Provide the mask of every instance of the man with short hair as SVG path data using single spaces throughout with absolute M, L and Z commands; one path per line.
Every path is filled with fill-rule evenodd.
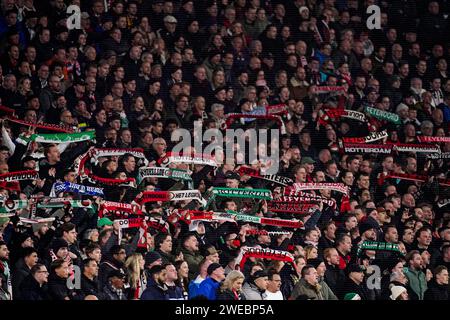
M 182 245 L 181 251 L 183 254 L 184 260 L 188 263 L 189 269 L 189 278 L 190 280 L 194 279 L 199 270 L 199 264 L 204 258 L 199 252 L 199 245 L 198 240 L 193 232 L 190 232 L 183 238 L 181 243 Z
M 201 282 L 196 296 L 203 296 L 209 300 L 216 300 L 218 290 L 222 281 L 225 279 L 224 269 L 219 263 L 213 263 L 209 265 L 207 270 L 208 278 Z
M 339 268 L 340 258 L 338 251 L 334 248 L 326 248 L 323 253 L 326 269 L 324 276 L 324 280 L 330 288 L 334 293 L 336 295 L 338 291 L 338 287 L 345 281 L 345 275 L 344 271 Z
M 266 295 L 267 296 L 263 299 L 266 300 L 284 300 L 283 294 L 282 293 L 280 289 L 281 287 L 282 281 L 279 273 L 275 270 L 271 269 L 268 273 L 268 279 L 267 290 L 265 291 Z
M 50 300 L 47 292 L 46 284 L 48 281 L 48 277 L 49 273 L 45 265 L 38 263 L 31 268 L 30 273 L 24 280 L 20 286 L 20 290 L 21 294 L 18 298 L 28 301 L 35 301 Z
M 423 266 L 423 261 L 420 252 L 416 250 L 412 250 L 407 254 L 405 258 L 408 265 L 408 271 L 406 274 L 409 284 L 411 288 L 417 295 L 420 301 L 424 299 L 424 294 L 427 289 L 427 283 L 425 274 L 422 270 Z
M 168 289 L 169 300 L 185 300 L 182 288 L 175 283 L 175 282 L 178 278 L 178 274 L 176 269 L 174 265 L 171 263 L 169 263 L 164 265 L 167 274 L 165 283 Z
M 246 299 L 247 300 L 266 300 L 266 292 L 268 285 L 268 276 L 266 271 L 262 270 L 258 270 L 251 276 L 250 280 L 245 283 L 242 288 L 242 292 Z
M 163 266 L 159 265 L 155 265 L 148 271 L 147 286 L 141 296 L 140 300 L 169 300 L 169 297 L 167 285 L 165 283 L 167 279 L 167 270 Z
M 83 262 L 83 273 L 81 276 L 81 294 L 85 296 L 91 295 L 95 296 L 100 300 L 102 296 L 99 290 L 99 284 L 97 278 L 99 269 L 97 261 L 91 258 L 86 258 Z
M 449 285 L 449 276 L 448 269 L 444 266 L 440 265 L 435 268 L 433 273 L 434 275 L 433 279 L 429 282 L 429 286 L 427 290 L 424 295 L 424 300 L 444 300 L 448 301 L 450 297 L 449 292 L 448 283 Z
M 312 265 L 307 265 L 302 268 L 301 274 L 301 278 L 299 282 L 295 286 L 293 291 L 291 295 L 291 299 L 295 300 L 300 296 L 305 296 L 309 299 L 318 300 L 335 300 L 336 298 L 333 294 L 330 295 L 330 291 L 325 288 L 319 284 L 319 277 L 316 268 Z

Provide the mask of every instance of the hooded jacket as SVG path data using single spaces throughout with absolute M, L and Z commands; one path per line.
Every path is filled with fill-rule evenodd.
M 301 295 L 305 295 L 314 300 L 338 300 L 337 298 L 328 286 L 323 280 L 318 282 L 318 283 L 315 287 L 310 284 L 304 279 L 300 279 L 300 280 L 295 287 L 290 298 L 294 300 Z
M 262 292 L 261 291 L 254 283 L 250 283 L 248 282 L 246 283 L 245 283 L 242 289 L 242 292 L 246 300 L 264 300 L 264 299 L 266 296 L 266 294 Z

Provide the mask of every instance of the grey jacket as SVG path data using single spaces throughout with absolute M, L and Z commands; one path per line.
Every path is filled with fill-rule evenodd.
M 264 300 L 266 294 L 261 292 L 255 284 L 246 282 L 242 288 L 242 292 L 246 299 L 247 300 Z

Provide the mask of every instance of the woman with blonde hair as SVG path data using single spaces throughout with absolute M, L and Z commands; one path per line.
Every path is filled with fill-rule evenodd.
M 318 256 L 318 252 L 317 248 L 311 245 L 309 245 L 305 247 L 305 250 L 306 260 L 312 259 L 316 259 Z
M 217 299 L 220 300 L 245 300 L 245 296 L 241 292 L 243 283 L 245 278 L 242 272 L 236 270 L 232 270 L 226 277 L 222 285 Z
M 125 267 L 127 271 L 128 277 L 128 281 L 130 285 L 130 299 L 139 300 L 142 293 L 145 290 L 147 281 L 144 270 L 144 265 L 145 261 L 141 253 L 134 253 L 128 257 L 125 263 Z

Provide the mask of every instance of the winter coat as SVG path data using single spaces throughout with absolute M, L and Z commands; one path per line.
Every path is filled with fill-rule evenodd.
M 305 295 L 314 300 L 337 300 L 337 298 L 328 286 L 324 281 L 320 281 L 316 287 L 314 287 L 304 280 L 305 279 L 301 279 L 296 285 L 291 295 L 292 300 L 298 299 L 296 298 L 301 295 Z
M 14 299 L 16 299 L 20 297 L 21 292 L 19 289 L 21 285 L 25 278 L 31 274 L 30 268 L 26 265 L 24 260 L 20 259 L 16 264 L 16 268 L 12 274 L 12 281 L 13 295 Z
M 245 296 L 242 293 L 242 292 L 238 294 L 238 299 L 237 299 L 235 295 L 231 290 L 227 289 L 225 290 L 220 290 L 217 296 L 217 300 L 242 300 L 246 300 Z
M 169 300 L 185 300 L 185 299 L 182 288 L 176 285 L 172 285 L 174 286 L 167 286 L 168 290 Z
M 204 258 L 200 253 L 196 252 L 194 253 L 184 248 L 180 251 L 182 251 L 184 259 L 187 263 L 189 267 L 189 278 L 190 280 L 194 279 L 196 275 L 199 271 L 199 265 L 200 263 Z
M 112 261 L 105 261 L 100 264 L 99 269 L 99 274 L 98 279 L 99 285 L 101 289 L 105 287 L 107 285 L 108 281 L 108 275 L 111 271 L 115 270 L 119 270 L 123 273 L 126 274 L 122 263 L 118 262 L 120 261 L 110 260 Z
M 128 300 L 128 290 L 124 289 L 122 289 L 122 295 L 119 296 L 117 292 L 113 289 L 110 283 L 108 283 L 103 289 L 103 295 L 102 299 L 105 300 Z
M 264 300 L 265 296 L 265 293 L 262 293 L 258 287 L 255 284 L 246 282 L 248 283 L 245 283 L 242 289 L 242 292 L 245 297 L 246 300 Z
M 153 279 L 149 279 L 148 284 L 147 282 L 147 287 L 142 294 L 140 299 L 143 300 L 169 300 L 169 295 L 167 285 L 161 286 Z
M 358 294 L 361 298 L 361 300 L 369 300 L 368 294 L 367 294 L 366 290 L 362 284 L 359 285 L 349 278 L 346 278 L 346 279 L 342 286 L 338 291 L 338 299 L 343 300 L 345 295 L 348 293 L 354 293 Z
M 449 294 L 449 290 L 448 285 L 439 285 L 435 280 L 431 280 L 429 283 L 428 288 L 425 292 L 424 296 L 424 300 L 449 300 L 450 295 Z
M 208 300 L 216 300 L 217 298 L 217 290 L 218 292 L 221 283 L 209 277 L 208 278 L 201 282 L 201 283 L 197 292 L 197 296 L 201 296 L 201 295 L 205 296 Z
M 420 301 L 424 299 L 424 294 L 427 289 L 427 284 L 426 277 L 424 272 L 420 270 L 416 271 L 409 268 L 407 273 L 406 274 L 410 286 L 413 291 L 418 295 Z
M 333 265 L 328 265 L 327 263 L 327 268 L 325 272 L 324 280 L 327 284 L 330 289 L 336 294 L 337 294 L 339 285 L 341 285 L 345 280 L 345 275 L 344 271 Z
M 60 277 L 53 273 L 54 274 L 50 274 L 48 284 L 48 291 L 50 296 L 52 300 L 66 300 L 66 298 L 73 299 L 74 295 L 73 291 L 68 288 L 67 283 L 67 279 L 63 278 Z
M 48 289 L 47 285 L 40 286 L 33 276 L 31 274 L 25 278 L 22 282 L 20 288 L 21 293 L 18 299 L 20 300 L 35 301 L 50 300 L 50 297 L 48 293 Z

